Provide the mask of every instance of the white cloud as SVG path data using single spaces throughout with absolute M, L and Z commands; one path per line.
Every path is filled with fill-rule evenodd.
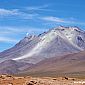
M 0 27 L 0 42 L 11 43 L 18 43 L 16 42 L 21 41 L 19 40 L 23 38 L 21 37 L 25 38 L 24 37 L 28 32 L 28 35 L 35 34 L 33 35 L 38 34 L 39 34 L 45 31 L 47 31 L 47 29 L 43 28 L 44 29 L 30 27 L 22 27 L 24 28 L 16 27 L 4 27 L 6 26 L 2 27 L 4 26 Z M 16 36 L 17 36 L 17 37 L 16 38 Z
M 20 19 L 34 19 L 39 17 L 39 14 L 37 13 L 37 11 L 54 11 L 55 10 L 49 9 L 48 7 L 49 7 L 49 5 L 33 6 L 32 7 L 30 6 L 29 7 L 24 7 L 22 9 L 5 9 L 5 8 L 0 8 L 0 17 L 4 18 L 4 17 L 12 16 L 12 17 L 15 16 L 14 18 L 20 18 Z M 32 11 L 34 11 L 32 12 Z M 17 16 L 17 17 L 16 17 Z M 10 17 L 9 17 L 10 18 Z
M 17 43 L 19 41 L 17 40 L 12 38 L 6 37 L 0 37 L 0 42 L 12 43 Z
M 43 5 L 41 6 L 36 6 L 26 7 L 27 10 L 32 11 L 55 11 L 51 9 L 48 9 L 49 5 Z
M 37 33 L 41 32 L 46 31 L 46 28 L 42 28 L 32 27 L 17 27 L 5 26 L 0 26 L 0 34 L 13 34 L 24 33 L 28 33 L 26 32 L 30 33 L 34 32 Z M 4 31 L 3 32 L 3 30 L 4 30 Z
M 63 19 L 51 16 L 46 16 L 48 17 L 42 17 L 41 19 L 43 20 L 56 22 L 64 22 L 64 20 Z
M 13 15 L 18 15 L 18 9 L 6 10 L 8 9 L 0 9 L 0 16 L 4 16 Z
M 40 17 L 40 19 L 48 22 L 52 22 L 56 23 L 54 22 L 61 23 L 71 23 L 69 24 L 75 23 L 75 22 L 69 19 L 68 20 L 66 19 L 56 17 L 52 16 L 46 16 L 44 17 Z
M 31 14 L 26 13 L 22 12 L 19 14 L 19 17 L 22 19 L 36 19 L 34 18 L 38 16 L 39 15 L 35 13 Z
M 10 16 L 12 16 L 12 17 L 15 16 L 15 18 L 26 19 L 34 19 L 39 17 L 39 13 L 38 15 L 37 11 L 54 11 L 54 10 L 47 8 L 50 6 L 48 5 L 44 5 L 40 6 L 34 6 L 30 7 L 32 6 L 21 8 L 23 9 L 10 9 L 0 8 L 0 17 L 4 18 Z M 32 11 L 34 12 L 31 12 Z M 9 18 L 10 18 L 10 17 L 9 17 Z
M 6 17 L 11 16 L 17 16 L 17 18 L 24 19 L 35 19 L 33 18 L 39 14 L 34 13 L 32 14 L 26 13 L 22 11 L 21 11 L 18 9 L 1 9 L 0 7 L 0 17 L 4 17 L 2 18 Z

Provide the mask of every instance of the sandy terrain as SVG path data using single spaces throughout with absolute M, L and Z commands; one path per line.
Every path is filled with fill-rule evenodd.
M 30 76 L 24 77 L 16 77 L 8 75 L 1 75 L 0 78 L 0 85 L 85 85 L 85 79 L 78 79 L 74 78 L 60 77 L 55 78 L 47 77 L 40 77 L 42 78 L 34 77 L 28 77 Z

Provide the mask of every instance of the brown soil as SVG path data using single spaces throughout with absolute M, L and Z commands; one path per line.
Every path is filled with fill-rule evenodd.
M 85 79 L 69 78 L 67 77 L 58 77 L 54 78 L 50 77 L 29 77 L 31 76 L 23 77 L 17 77 L 9 75 L 0 75 L 0 85 L 85 85 Z

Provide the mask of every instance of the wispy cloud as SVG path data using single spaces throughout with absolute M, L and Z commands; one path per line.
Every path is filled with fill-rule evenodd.
M 10 9 L 0 8 L 0 18 L 5 18 L 6 17 L 12 18 L 15 17 L 13 18 L 26 19 L 34 19 L 40 17 L 38 16 L 42 16 L 37 13 L 40 11 L 50 11 L 48 12 L 53 11 L 55 11 L 53 9 L 49 9 L 49 5 L 43 5 L 41 6 L 34 6 L 30 7 L 32 6 L 26 7 L 24 7 L 20 9 Z M 12 17 L 10 17 L 10 16 L 11 16 Z
M 42 20 L 55 22 L 64 22 L 64 20 L 60 18 L 51 16 L 46 16 L 48 17 L 41 17 Z
M 5 26 L 3 27 L 4 26 L 0 27 L 0 42 L 11 43 L 16 43 L 21 40 L 19 39 L 22 39 L 22 36 L 24 39 L 24 36 L 28 33 L 30 37 L 31 34 L 35 35 L 36 34 L 41 33 L 48 30 L 48 29 L 43 28 L 43 29 L 36 28 L 32 27 L 22 27 L 24 28 L 20 27 L 9 27 Z M 17 36 L 19 37 L 14 37 Z M 4 31 L 3 32 L 3 30 L 4 30 Z M 21 38 L 20 37 L 21 35 Z
M 4 16 L 13 15 L 18 15 L 19 13 L 18 9 L 14 9 L 10 10 L 6 9 L 0 9 L 0 16 Z
M 16 16 L 14 18 L 25 19 L 29 20 L 30 19 L 34 20 L 33 19 L 37 21 L 38 20 L 40 20 L 41 22 L 41 20 L 49 22 L 53 22 L 56 23 L 54 22 L 59 23 L 65 23 L 70 24 L 68 23 L 72 24 L 76 24 L 85 25 L 85 23 L 83 22 L 81 22 L 75 21 L 75 17 L 74 19 L 73 17 L 68 19 L 56 17 L 54 16 L 46 16 L 42 15 L 44 16 L 43 18 L 41 14 L 40 16 L 37 12 L 33 13 L 28 13 L 23 11 L 19 9 L 6 9 L 2 8 L 4 9 L 0 8 L 0 18 L 3 18 L 4 20 L 4 18 L 9 16 L 10 19 L 10 16 Z M 30 11 L 54 11 L 50 9 L 46 9 L 49 8 L 49 5 L 41 5 L 43 6 L 38 6 L 28 7 L 24 8 L 25 11 L 29 10 Z
M 46 28 L 41 29 L 36 27 L 17 27 L 5 26 L 0 26 L 0 34 L 13 34 L 24 33 L 28 33 L 26 32 L 30 33 L 35 32 L 35 33 L 42 32 L 46 31 Z M 3 30 L 4 30 L 4 31 L 3 32 Z
M 41 6 L 36 6 L 26 7 L 27 10 L 32 11 L 56 11 L 52 9 L 49 9 L 49 5 L 43 5 Z
M 45 14 L 38 14 L 38 11 L 50 11 L 48 12 L 53 11 L 54 11 L 55 14 L 55 10 L 51 9 L 49 9 L 50 5 L 49 4 L 45 4 L 47 5 L 35 6 L 24 7 L 20 9 L 8 9 L 0 8 L 0 18 L 1 18 L 5 19 L 3 18 L 8 17 L 10 19 L 11 18 L 15 19 L 16 18 L 29 20 L 32 19 L 30 20 L 43 21 L 41 20 L 48 22 L 46 23 L 50 22 L 54 23 L 52 22 L 57 23 L 59 23 L 64 24 L 62 23 L 70 24 L 68 23 L 72 24 L 76 24 L 85 25 L 85 23 L 83 22 L 79 22 L 75 20 L 76 19 L 72 17 L 67 19 L 65 18 L 60 18 L 56 16 L 51 16 L 53 15 L 49 16 L 45 16 Z M 28 13 L 31 11 L 34 11 L 32 13 Z M 14 18 L 12 17 L 15 16 Z
M 43 17 L 40 17 L 40 19 L 48 22 L 53 22 L 56 23 L 54 22 L 59 23 L 74 23 L 74 21 L 69 19 L 65 19 L 57 17 L 51 16 L 47 16 Z
M 40 6 L 34 6 L 24 7 L 20 9 L 16 8 L 18 9 L 10 9 L 0 8 L 0 18 L 3 18 L 8 17 L 11 18 L 12 17 L 13 19 L 14 16 L 21 19 L 34 19 L 34 18 L 39 16 L 38 12 L 41 11 L 50 11 L 48 12 L 53 11 L 55 11 L 53 9 L 49 9 L 49 6 L 51 5 L 42 5 Z M 11 17 L 10 17 L 10 16 L 11 16 Z
M 3 9 L 5 8 L 1 9 L 0 7 L 0 16 L 1 18 L 13 16 L 12 17 L 14 16 L 21 19 L 35 19 L 33 18 L 39 14 L 36 13 L 32 13 L 32 14 L 24 12 L 19 9 Z
M 0 37 L 0 42 L 12 43 L 17 43 L 18 41 L 19 40 L 7 37 Z

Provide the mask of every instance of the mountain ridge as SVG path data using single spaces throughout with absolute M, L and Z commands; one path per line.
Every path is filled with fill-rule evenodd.
M 3 62 L 6 66 L 5 68 L 4 66 L 5 73 L 6 72 L 8 72 L 8 70 L 11 74 L 11 69 L 8 69 L 9 66 L 4 63 L 10 60 L 11 62 L 11 63 L 9 62 L 11 65 L 12 66 L 12 61 L 15 65 L 18 63 L 19 64 L 24 63 L 28 64 L 23 67 L 23 66 L 20 67 L 20 71 L 19 69 L 17 69 L 17 66 L 14 66 L 16 67 L 12 69 L 16 69 L 18 70 L 16 70 L 17 72 L 22 71 L 25 69 L 30 68 L 28 67 L 33 66 L 38 65 L 36 64 L 45 60 L 50 60 L 48 59 L 54 58 L 59 59 L 60 57 L 64 58 L 62 57 L 73 54 L 73 55 L 75 58 L 75 55 L 74 54 L 77 53 L 85 51 L 85 31 L 84 31 L 77 27 L 68 27 L 60 26 L 55 28 L 54 28 L 37 36 L 33 35 L 34 36 L 28 36 L 28 34 L 13 47 L 0 53 L 0 65 L 3 65 Z M 1 69 L 0 68 L 1 72 L 3 72 L 3 69 Z M 7 67 L 7 71 L 6 68 L 6 67 Z

